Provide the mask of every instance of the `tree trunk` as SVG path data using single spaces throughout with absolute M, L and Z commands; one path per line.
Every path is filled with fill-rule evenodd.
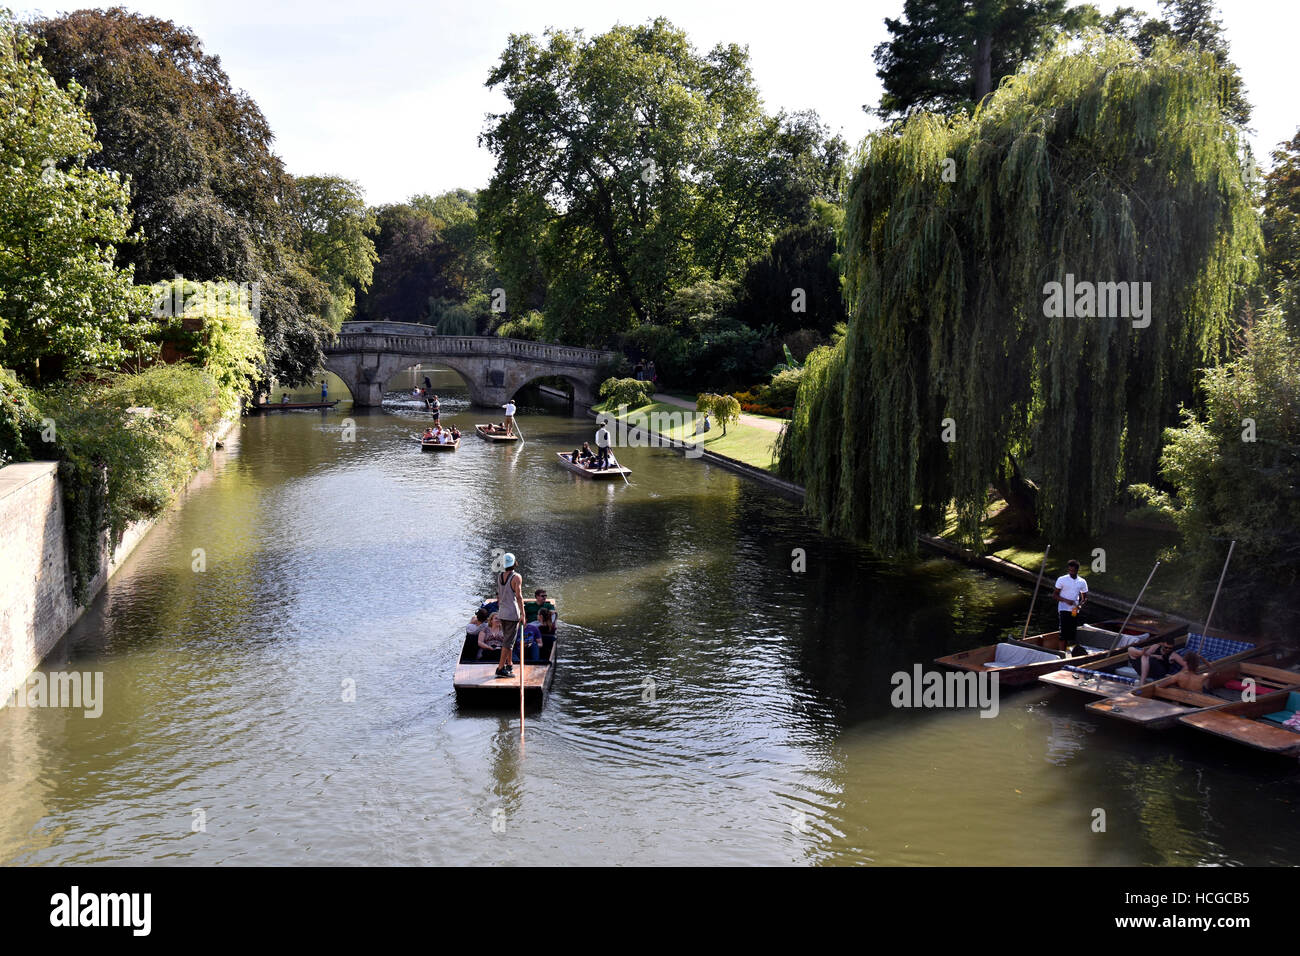
M 992 35 L 988 32 L 981 32 L 976 38 L 972 75 L 974 86 L 974 100 L 977 105 L 992 91 Z

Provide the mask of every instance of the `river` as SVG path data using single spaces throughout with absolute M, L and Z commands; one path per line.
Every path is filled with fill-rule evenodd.
M 893 564 L 814 532 L 796 505 L 729 472 L 657 448 L 623 449 L 632 484 L 586 482 L 558 467 L 553 454 L 591 436 L 590 419 L 521 408 L 522 446 L 491 446 L 471 433 L 477 415 L 452 394 L 444 399 L 444 418 L 469 433 L 456 454 L 422 454 L 409 438 L 426 420 L 415 408 L 274 414 L 244 420 L 217 473 L 158 524 L 44 667 L 104 673 L 106 704 L 99 719 L 64 709 L 0 709 L 0 859 L 8 864 L 85 864 L 1288 864 L 1300 863 L 1296 765 L 1248 755 L 1184 729 L 1152 734 L 1085 714 L 1081 699 L 1045 688 L 1003 693 L 995 719 L 971 710 L 894 709 L 890 675 L 1021 627 L 1030 590 L 938 557 Z M 466 619 L 488 586 L 493 548 L 517 553 L 528 591 L 543 585 L 560 606 L 561 662 L 546 708 L 530 715 L 521 753 L 518 713 L 459 712 L 450 682 Z M 1050 602 L 1039 601 L 1038 629 L 1050 629 Z M 807 570 L 792 570 L 795 549 L 804 549 Z

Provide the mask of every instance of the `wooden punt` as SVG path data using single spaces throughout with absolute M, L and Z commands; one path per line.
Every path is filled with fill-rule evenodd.
M 509 435 L 495 434 L 486 430 L 489 426 L 486 424 L 476 424 L 475 429 L 481 438 L 491 442 L 515 442 L 520 439 L 517 433 Z
M 1290 757 L 1300 756 L 1300 732 L 1290 730 L 1277 721 L 1266 719 L 1266 715 L 1294 711 L 1292 704 L 1300 703 L 1292 695 L 1294 691 L 1290 688 L 1264 695 L 1253 701 L 1242 701 L 1211 710 L 1182 715 L 1179 719 L 1181 724 L 1203 732 L 1224 738 L 1259 751 Z
M 525 705 L 531 707 L 541 707 L 552 684 L 557 663 L 558 627 L 556 635 L 544 635 L 540 662 L 516 664 L 513 677 L 496 677 L 498 656 L 480 660 L 477 639 L 467 634 L 454 673 L 453 681 L 458 705 L 518 708 L 520 672 L 523 668 Z
M 607 469 L 599 469 L 589 468 L 579 464 L 575 464 L 571 459 L 569 453 L 557 453 L 560 463 L 568 470 L 589 479 L 597 480 L 602 479 L 612 479 L 633 474 L 631 470 L 616 463 Z
M 256 404 L 249 406 L 250 410 L 255 412 L 322 409 L 334 408 L 342 399 L 336 399 L 331 401 L 315 402 L 283 403 L 272 403 Z
M 1127 624 L 1121 619 L 1106 621 L 1093 625 L 1080 625 L 1077 647 L 1093 648 L 1092 653 L 1072 654 L 1057 631 L 1032 636 L 1025 639 L 1013 639 L 938 658 L 936 664 L 966 671 L 997 673 L 1000 687 L 1016 687 L 1028 685 L 1045 674 L 1059 670 L 1066 662 L 1080 667 L 1098 663 L 1112 654 L 1123 626 L 1124 634 L 1132 636 L 1151 635 L 1134 644 L 1140 645 L 1186 632 L 1186 625 L 1176 626 L 1151 618 L 1132 618 Z
M 423 451 L 429 452 L 434 451 L 457 451 L 460 442 L 459 439 L 449 443 L 441 443 L 421 440 L 419 439 Z
M 1155 730 L 1172 727 L 1184 716 L 1215 710 L 1242 701 L 1241 682 L 1248 678 L 1253 679 L 1258 693 L 1267 694 L 1284 689 L 1300 688 L 1300 673 L 1276 666 L 1294 661 L 1294 655 L 1272 656 L 1272 647 L 1259 647 L 1253 652 L 1244 652 L 1235 660 L 1220 660 L 1201 673 L 1180 672 L 1133 689 L 1128 693 L 1096 701 L 1087 706 L 1089 711 Z M 1230 682 L 1237 683 L 1236 687 L 1225 686 Z
M 1137 683 L 1137 671 L 1133 671 L 1126 647 L 1105 656 L 1100 660 L 1087 664 L 1081 664 L 1073 660 L 1063 664 L 1061 668 L 1039 675 L 1038 681 L 1049 686 L 1064 688 L 1098 698 L 1109 698 L 1123 695 L 1132 691 Z M 1182 650 L 1186 645 L 1188 626 L 1182 625 L 1167 632 L 1176 650 Z M 1139 646 L 1154 643 L 1164 635 L 1159 633 L 1154 639 L 1140 642 Z

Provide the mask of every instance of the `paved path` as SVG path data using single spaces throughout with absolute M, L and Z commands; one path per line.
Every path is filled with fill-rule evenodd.
M 740 422 L 764 430 L 775 433 L 779 433 L 783 426 L 781 421 L 741 412 Z M 664 393 L 656 393 L 652 396 L 655 401 L 665 403 L 692 410 L 696 408 L 696 404 Z

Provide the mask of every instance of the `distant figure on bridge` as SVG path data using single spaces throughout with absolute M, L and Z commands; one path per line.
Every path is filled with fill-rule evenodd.
M 505 430 L 505 434 L 508 436 L 513 434 L 514 424 L 514 417 L 516 413 L 516 406 L 513 401 L 509 401 L 504 405 L 505 413 L 505 418 L 503 423 Z

